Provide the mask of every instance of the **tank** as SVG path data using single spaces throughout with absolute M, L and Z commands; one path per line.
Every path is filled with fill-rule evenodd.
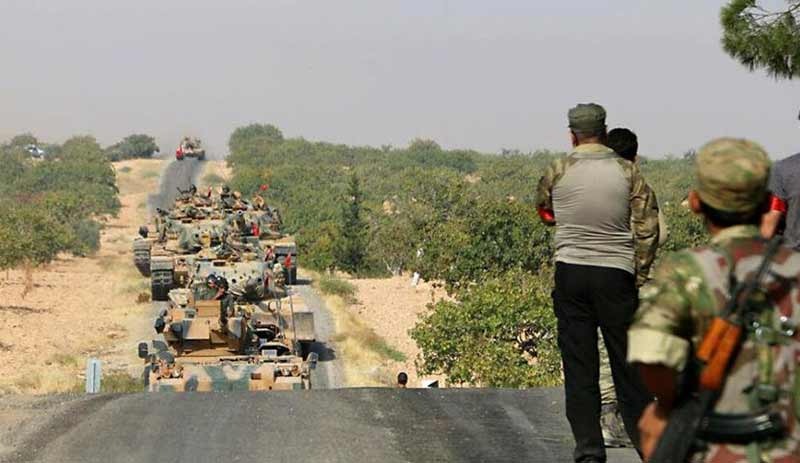
M 204 294 L 196 288 L 183 288 L 170 291 L 168 307 L 156 318 L 155 329 L 164 339 L 139 344 L 139 355 L 145 362 L 143 378 L 147 391 L 260 391 L 311 389 L 311 372 L 316 366 L 317 354 L 309 351 L 315 339 L 313 313 L 296 297 L 272 288 L 262 300 L 234 294 L 226 301 L 199 299 Z M 226 318 L 221 317 L 224 307 Z
M 193 185 L 187 190 L 178 190 L 179 194 L 171 210 L 158 209 L 149 227 L 142 227 L 147 233 L 135 239 L 132 246 L 134 264 L 141 274 L 151 278 L 151 300 L 156 301 L 167 301 L 169 290 L 187 286 L 198 271 L 197 265 L 208 266 L 210 261 L 229 260 L 236 262 L 247 260 L 264 260 L 270 265 L 281 264 L 284 282 L 292 285 L 297 283 L 297 245 L 279 232 L 281 220 L 278 209 L 268 206 L 258 194 L 253 201 L 244 200 L 238 192 L 223 191 L 215 196 L 211 190 L 201 193 Z
M 219 246 L 223 238 L 223 222 L 216 220 L 205 220 L 181 219 L 181 221 L 174 220 L 165 226 L 164 239 L 156 243 L 151 247 L 150 256 L 151 297 L 152 301 L 166 301 L 169 291 L 174 288 L 185 287 L 193 274 L 192 269 L 196 260 L 204 258 L 202 251 L 213 246 Z

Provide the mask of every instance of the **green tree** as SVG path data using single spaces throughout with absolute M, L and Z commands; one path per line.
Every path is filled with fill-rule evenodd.
M 238 128 L 234 130 L 229 139 L 229 150 L 231 154 L 236 154 L 241 153 L 247 143 L 260 138 L 262 143 L 271 144 L 277 144 L 282 143 L 284 139 L 281 131 L 276 126 L 268 124 L 250 124 L 250 125 Z
M 442 300 L 433 305 L 431 309 L 409 333 L 422 351 L 416 362 L 422 374 L 445 374 L 452 383 L 496 387 L 526 387 L 554 385 L 560 381 L 561 364 L 555 337 L 556 323 L 550 296 L 550 275 L 534 275 L 518 269 L 488 278 L 479 285 L 471 287 L 460 293 L 458 301 Z
M 29 133 L 23 133 L 15 136 L 4 146 L 14 148 L 23 148 L 28 145 L 38 145 L 39 142 L 35 136 Z
M 418 163 L 425 166 L 440 167 L 447 167 L 458 171 L 467 173 L 475 171 L 476 167 L 474 159 L 477 154 L 476 152 L 460 150 L 454 150 L 448 151 L 441 148 L 439 144 L 432 140 L 417 138 L 411 142 L 406 152 L 408 157 Z
M 339 227 L 334 221 L 326 221 L 311 230 L 299 234 L 298 239 L 298 245 L 301 249 L 304 256 L 304 264 L 315 270 L 322 271 L 333 271 L 336 267 L 336 245 L 339 233 Z
M 366 225 L 362 216 L 362 193 L 358 177 L 354 173 L 350 177 L 345 203 L 341 210 L 340 231 L 335 249 L 336 260 L 339 268 L 350 273 L 357 273 L 362 270 L 365 262 L 366 244 Z
M 150 158 L 154 152 L 158 152 L 159 148 L 153 137 L 143 134 L 133 134 L 126 137 L 119 142 L 106 148 L 106 153 L 109 159 L 113 162 L 129 159 L 140 158 Z
M 516 201 L 479 199 L 464 199 L 457 209 L 444 221 L 438 224 L 427 234 L 423 246 L 423 254 L 420 271 L 425 279 L 443 281 L 451 292 L 513 269 L 518 268 L 533 272 L 548 263 L 551 257 L 550 230 L 541 224 L 529 205 Z
M 800 74 L 800 27 L 797 22 L 800 17 L 800 0 L 787 0 L 785 9 L 777 10 L 767 10 L 764 1 L 750 0 L 732 0 L 721 9 L 720 17 L 723 30 L 722 44 L 725 51 L 751 70 L 764 69 L 773 77 L 790 79 Z

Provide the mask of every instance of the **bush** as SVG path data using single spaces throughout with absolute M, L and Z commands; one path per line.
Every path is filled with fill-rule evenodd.
M 446 220 L 434 226 L 423 245 L 423 254 L 419 267 L 420 273 L 426 280 L 443 280 L 451 291 L 509 270 L 517 268 L 533 272 L 549 262 L 551 255 L 551 236 L 550 229 L 541 224 L 537 216 L 531 213 L 530 206 L 518 202 L 502 200 L 465 199 Z
M 106 148 L 105 152 L 110 161 L 114 162 L 123 160 L 139 158 L 150 158 L 152 154 L 158 152 L 159 148 L 156 143 L 153 137 L 143 134 L 134 134 L 126 137 L 119 142 Z
M 422 351 L 417 361 L 421 374 L 445 374 L 452 383 L 469 384 L 493 387 L 529 387 L 559 384 L 561 363 L 556 337 L 556 321 L 550 296 L 551 279 L 548 271 L 535 275 L 517 269 L 490 278 L 461 292 L 458 301 L 442 300 L 433 305 L 431 309 L 409 333 Z
M 221 185 L 225 183 L 225 179 L 219 175 L 212 172 L 207 174 L 203 178 L 203 182 L 207 185 L 212 186 Z
M 348 282 L 332 276 L 324 275 L 320 277 L 318 284 L 320 291 L 325 294 L 338 296 L 341 297 L 347 301 L 352 301 L 356 293 L 356 289 L 355 286 Z
M 9 268 L 21 265 L 39 265 L 51 261 L 59 252 L 70 252 L 76 255 L 83 255 L 96 251 L 100 243 L 100 224 L 94 219 L 100 215 L 116 213 L 120 207 L 114 169 L 93 137 L 81 136 L 71 138 L 60 147 L 48 150 L 49 155 L 42 161 L 34 162 L 20 154 L 18 149 L 8 144 L 0 146 L 0 155 L 7 167 L 0 174 L 0 268 Z

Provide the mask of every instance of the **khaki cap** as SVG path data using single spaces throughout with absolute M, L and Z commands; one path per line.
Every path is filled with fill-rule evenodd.
M 601 106 L 594 103 L 587 104 L 579 104 L 575 107 L 570 109 L 568 113 L 569 128 L 575 131 L 592 131 L 606 129 L 606 110 Z
M 719 138 L 708 143 L 699 150 L 696 159 L 696 190 L 701 200 L 708 205 L 718 210 L 728 212 L 752 212 L 762 204 L 766 195 L 771 163 L 767 154 L 761 146 L 748 140 L 731 138 Z

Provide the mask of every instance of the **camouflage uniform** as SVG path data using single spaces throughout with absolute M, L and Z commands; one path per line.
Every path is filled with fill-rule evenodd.
M 609 348 L 609 355 L 625 426 L 633 441 L 637 440 L 636 421 L 649 399 L 637 375 L 625 362 L 627 347 L 627 330 L 637 306 L 637 281 L 644 281 L 653 260 L 658 240 L 658 208 L 655 196 L 647 185 L 635 164 L 622 158 L 601 143 L 605 132 L 605 110 L 597 104 L 573 107 L 568 116 L 576 147 L 572 153 L 551 163 L 538 183 L 536 205 L 543 220 L 556 226 L 554 241 L 556 269 L 553 296 L 554 309 L 558 322 L 558 342 L 563 362 L 567 417 L 576 443 L 574 461 L 606 461 L 606 455 L 600 422 L 601 402 L 598 382 L 599 366 L 596 331 L 600 328 Z
M 655 194 L 646 182 L 639 169 L 638 165 L 615 155 L 613 151 L 603 145 L 582 145 L 584 149 L 578 149 L 570 155 L 558 159 L 549 165 L 538 184 L 536 200 L 538 208 L 543 209 L 553 210 L 552 190 L 554 186 L 567 172 L 570 168 L 581 160 L 578 154 L 603 155 L 613 155 L 623 173 L 624 177 L 630 181 L 630 224 L 634 239 L 635 272 L 637 279 L 637 286 L 641 286 L 646 281 L 655 256 L 659 241 L 659 210 Z
M 797 418 L 800 401 L 800 379 L 796 373 L 796 366 L 800 357 L 800 338 L 795 334 L 800 320 L 800 254 L 783 246 L 773 259 L 769 272 L 762 282 L 760 312 L 757 316 L 761 325 L 757 330 L 745 325 L 746 339 L 730 372 L 715 411 L 723 413 L 753 412 L 766 407 L 779 409 L 786 417 L 790 435 L 785 441 L 746 445 L 713 444 L 702 454 L 695 455 L 693 460 L 720 463 L 745 462 L 800 462 L 800 429 Z M 762 262 L 765 244 L 756 225 L 737 225 L 720 230 L 708 246 L 677 252 L 665 258 L 657 268 L 653 283 L 641 290 L 642 301 L 629 334 L 629 361 L 647 364 L 661 364 L 681 372 L 692 354 L 692 346 L 697 346 L 713 319 L 727 302 L 733 281 L 743 282 Z M 769 166 L 768 157 L 760 147 L 744 140 L 723 139 L 708 143 L 697 156 L 697 193 L 702 202 L 720 211 L 745 214 L 754 212 L 764 198 Z M 779 394 L 767 394 L 773 386 L 778 388 Z

